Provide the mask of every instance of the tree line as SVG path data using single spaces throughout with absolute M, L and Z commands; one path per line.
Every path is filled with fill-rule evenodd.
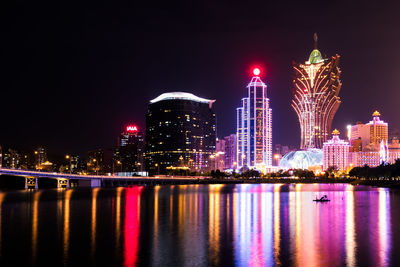
M 386 164 L 382 163 L 382 164 L 376 167 L 370 167 L 366 165 L 362 167 L 355 167 L 349 171 L 349 176 L 353 177 L 369 179 L 392 179 L 396 177 L 400 177 L 400 159 L 398 159 L 392 164 Z

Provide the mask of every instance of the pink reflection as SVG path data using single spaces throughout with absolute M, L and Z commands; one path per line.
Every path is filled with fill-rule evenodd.
M 273 198 L 272 187 L 268 185 L 245 185 L 240 187 L 241 191 L 240 194 L 233 193 L 233 213 L 235 252 L 235 260 L 239 265 L 254 266 L 269 266 L 273 265 L 274 245 L 273 234 Z
M 390 239 L 391 239 L 390 222 L 390 209 L 389 192 L 383 188 L 379 188 L 379 209 L 378 213 L 379 213 L 378 225 L 379 255 L 378 253 L 379 261 L 379 266 L 389 266 L 389 257 L 391 248 L 391 244 Z
M 346 204 L 345 213 L 345 219 L 346 217 L 345 226 L 345 241 L 346 261 L 346 265 L 350 267 L 356 266 L 356 237 L 355 239 L 356 231 L 355 227 L 354 202 L 354 186 L 350 185 L 347 185 L 345 199 L 345 206 Z
M 140 219 L 140 197 L 143 187 L 137 187 L 127 188 L 126 191 L 125 217 L 124 230 L 124 243 L 125 247 L 124 254 L 125 257 L 124 266 L 135 266 L 137 263 L 137 258 L 139 237 Z

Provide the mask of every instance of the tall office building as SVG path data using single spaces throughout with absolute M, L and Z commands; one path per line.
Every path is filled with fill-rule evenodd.
M 254 75 L 247 87 L 248 93 L 248 97 L 242 99 L 242 106 L 237 109 L 237 165 L 238 169 L 244 168 L 255 168 L 263 171 L 272 165 L 272 111 L 269 105 L 269 100 L 267 97 L 267 86 L 260 78 L 260 70 L 256 67 L 253 71 Z
M 151 174 L 165 174 L 170 171 L 179 170 L 186 170 L 202 172 L 213 169 L 215 148 L 216 144 L 216 117 L 211 105 L 216 101 L 198 97 L 192 94 L 183 92 L 173 92 L 171 93 L 165 93 L 150 101 L 146 118 L 146 170 Z
M 144 150 L 145 146 L 144 139 L 142 132 L 138 131 L 138 127 L 134 125 L 128 125 L 125 129 L 120 135 L 118 139 L 118 145 L 115 149 L 114 154 L 113 168 L 113 172 L 117 172 L 121 175 L 143 174 L 144 168 Z
M 336 167 L 339 171 L 344 171 L 348 168 L 349 164 L 349 156 L 350 146 L 348 142 L 339 138 L 339 131 L 335 129 L 332 133 L 333 138 L 323 143 L 323 169 L 326 170 L 330 167 Z
M 323 143 L 326 141 L 331 130 L 331 127 L 334 116 L 341 102 L 339 94 L 342 84 L 340 80 L 339 55 L 334 56 L 329 59 L 324 59 L 317 47 L 317 35 L 314 33 L 314 49 L 311 53 L 308 61 L 304 64 L 293 62 L 294 75 L 293 84 L 293 95 L 292 106 L 299 119 L 301 134 L 301 149 L 318 148 L 322 148 Z
M 124 131 L 119 135 L 118 142 L 118 146 L 122 146 L 121 147 L 140 142 L 140 139 L 144 139 L 143 136 L 143 135 L 139 130 L 138 132 L 138 127 L 135 125 L 129 125 L 127 126 L 126 126 Z

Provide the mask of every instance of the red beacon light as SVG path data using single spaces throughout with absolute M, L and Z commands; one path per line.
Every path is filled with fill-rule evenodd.
M 253 73 L 255 76 L 259 76 L 261 72 L 259 68 L 255 68 L 253 69 Z
M 129 132 L 137 132 L 138 131 L 137 126 L 133 125 L 129 125 L 126 127 L 126 131 Z

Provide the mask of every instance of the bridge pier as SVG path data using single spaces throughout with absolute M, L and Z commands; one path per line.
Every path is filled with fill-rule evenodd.
M 57 178 L 57 188 L 69 188 L 70 186 L 69 179 L 65 178 Z
M 102 183 L 101 185 L 101 179 L 92 179 L 90 180 L 91 186 L 92 187 L 101 187 Z
M 25 177 L 25 189 L 30 189 L 35 188 L 33 189 L 38 189 L 38 181 L 37 183 L 38 178 L 36 177 Z

